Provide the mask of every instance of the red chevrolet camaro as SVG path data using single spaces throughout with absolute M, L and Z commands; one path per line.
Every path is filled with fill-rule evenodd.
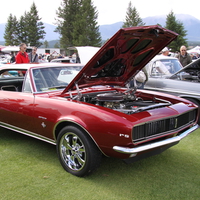
M 64 169 L 70 173 L 77 176 L 83 176 L 87 175 L 99 166 L 102 154 L 109 157 L 115 157 L 123 160 L 128 163 L 133 162 L 146 157 L 157 154 L 176 144 L 190 133 L 198 128 L 197 122 L 198 118 L 198 107 L 189 101 L 166 94 L 151 91 L 139 90 L 136 88 L 129 88 L 128 82 L 162 49 L 177 37 L 176 33 L 157 26 L 145 26 L 122 29 L 117 32 L 90 60 L 84 67 L 80 64 L 45 63 L 43 64 L 20 64 L 0 66 L 0 126 L 13 130 L 18 132 L 56 145 L 59 159 Z M 24 77 L 20 76 L 20 71 L 27 71 Z

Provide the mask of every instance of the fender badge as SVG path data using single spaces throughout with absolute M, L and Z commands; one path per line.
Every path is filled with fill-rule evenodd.
M 46 125 L 43 121 L 41 124 L 44 129 L 46 126 Z

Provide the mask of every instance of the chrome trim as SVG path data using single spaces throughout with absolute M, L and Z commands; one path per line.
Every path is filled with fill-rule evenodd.
M 42 141 L 47 142 L 51 144 L 56 145 L 56 144 L 55 140 L 50 139 L 46 137 L 39 135 L 30 131 L 25 130 L 9 124 L 2 122 L 0 122 L 0 126 L 7 129 L 23 134 L 27 136 L 29 136 L 33 138 L 38 139 Z
M 120 153 L 129 154 L 136 154 L 131 156 L 136 156 L 137 154 L 138 153 L 149 150 L 155 148 L 170 144 L 177 142 L 178 142 L 182 139 L 188 135 L 192 132 L 199 128 L 198 124 L 196 125 L 185 131 L 179 135 L 171 138 L 165 139 L 165 140 L 153 143 L 141 146 L 132 148 L 118 146 L 114 146 L 113 149 L 114 150 Z

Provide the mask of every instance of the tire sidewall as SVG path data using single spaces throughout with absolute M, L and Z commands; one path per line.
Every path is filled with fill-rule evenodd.
M 76 176 L 80 176 L 81 177 L 87 175 L 92 171 L 93 171 L 92 166 L 93 159 L 95 155 L 95 149 L 94 151 L 95 146 L 93 145 L 95 145 L 91 138 L 87 135 L 86 136 L 85 132 L 76 127 L 72 126 L 67 126 L 69 127 L 64 127 L 60 132 L 57 139 L 57 146 L 56 146 L 59 159 L 61 164 L 66 171 Z M 72 133 L 76 135 L 79 137 L 83 144 L 85 149 L 86 157 L 84 167 L 80 170 L 74 170 L 68 167 L 63 159 L 62 155 L 61 154 L 61 144 L 60 144 L 62 137 L 67 133 Z

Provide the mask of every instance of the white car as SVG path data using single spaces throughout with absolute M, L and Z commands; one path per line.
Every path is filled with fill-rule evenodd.
M 57 58 L 50 61 L 50 62 L 54 62 L 55 64 L 55 62 L 60 63 L 73 63 L 71 58 L 67 57 L 63 58 Z
M 177 58 L 169 56 L 157 55 L 146 65 L 147 73 L 148 71 L 148 75 L 151 79 L 151 77 L 156 78 L 169 76 L 177 72 L 183 68 L 181 64 Z

